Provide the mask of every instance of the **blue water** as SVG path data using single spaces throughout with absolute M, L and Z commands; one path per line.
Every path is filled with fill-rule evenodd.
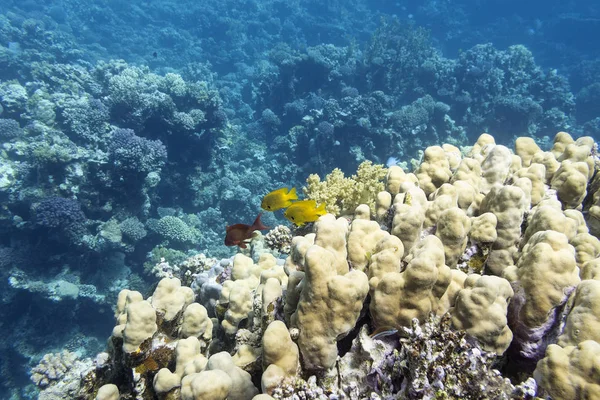
M 382 164 L 391 156 L 407 161 L 428 145 L 446 142 L 469 145 L 484 131 L 493 134 L 497 142 L 510 145 L 516 136 L 530 135 L 547 147 L 558 130 L 600 138 L 600 41 L 591 39 L 600 37 L 600 3 L 592 1 L 372 1 L 206 0 L 162 1 L 0 0 L 0 137 L 4 146 L 0 154 L 0 394 L 1 399 L 35 398 L 28 371 L 46 353 L 66 348 L 88 357 L 102 350 L 114 324 L 112 308 L 119 290 L 126 287 L 148 294 L 156 280 L 144 270 L 165 255 L 175 261 L 200 251 L 219 258 L 234 252 L 222 244 L 225 225 L 254 220 L 262 196 L 270 189 L 302 185 L 309 173 L 324 174 L 337 167 L 351 174 L 365 158 Z M 284 221 L 280 216 L 267 215 L 264 222 L 271 227 Z

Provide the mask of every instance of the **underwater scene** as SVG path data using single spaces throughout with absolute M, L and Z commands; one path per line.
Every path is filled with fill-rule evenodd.
M 0 0 L 0 400 L 42 399 L 165 400 L 600 399 L 600 1 L 433 0 L 413 1 L 341 0 Z

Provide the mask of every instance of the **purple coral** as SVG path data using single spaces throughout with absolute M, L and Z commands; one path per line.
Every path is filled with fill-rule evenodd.
M 85 222 L 86 218 L 81 209 L 80 205 L 76 200 L 55 196 L 44 199 L 32 207 L 35 215 L 35 223 L 39 226 L 50 228 L 67 228 Z

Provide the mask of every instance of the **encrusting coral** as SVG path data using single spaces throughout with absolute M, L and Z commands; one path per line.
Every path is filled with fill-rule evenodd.
M 600 185 L 593 173 L 599 164 L 591 138 L 573 139 L 565 132 L 557 134 L 551 151 L 543 151 L 531 138 L 517 138 L 514 153 L 484 133 L 466 155 L 447 145 L 427 149 L 414 175 L 394 165 L 387 170 L 363 165 L 360 192 L 339 192 L 352 184 L 337 171 L 323 182 L 311 176 L 307 190 L 318 201 L 326 201 L 332 213 L 322 216 L 308 228 L 309 233 L 293 237 L 286 260 L 278 260 L 269 252 L 250 252 L 255 260 L 242 254 L 213 264 L 195 275 L 192 291 L 175 278 L 161 279 L 153 295 L 145 300 L 140 293 L 124 290 L 119 295 L 108 366 L 97 367 L 85 390 L 100 395 L 99 386 L 117 382 L 121 396 L 166 399 L 216 399 L 373 398 L 465 398 L 530 399 L 536 395 L 565 399 L 598 397 L 600 382 L 594 362 L 600 355 L 597 329 L 600 313 L 596 299 L 600 294 L 600 242 L 594 235 L 595 207 L 600 207 Z M 513 382 L 501 376 L 508 371 Z M 104 385 L 102 394 L 113 389 Z

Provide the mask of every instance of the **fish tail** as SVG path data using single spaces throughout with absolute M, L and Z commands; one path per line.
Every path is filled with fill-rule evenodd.
M 317 215 L 322 216 L 320 215 L 325 215 L 327 213 L 326 209 L 326 205 L 323 201 L 317 208 L 316 211 Z
M 297 194 L 296 189 L 294 186 L 289 192 L 288 195 L 288 199 L 291 200 L 297 200 L 298 198 Z
M 259 213 L 252 226 L 251 227 L 251 231 L 260 230 L 266 230 L 270 228 L 266 226 L 260 220 L 262 213 Z

